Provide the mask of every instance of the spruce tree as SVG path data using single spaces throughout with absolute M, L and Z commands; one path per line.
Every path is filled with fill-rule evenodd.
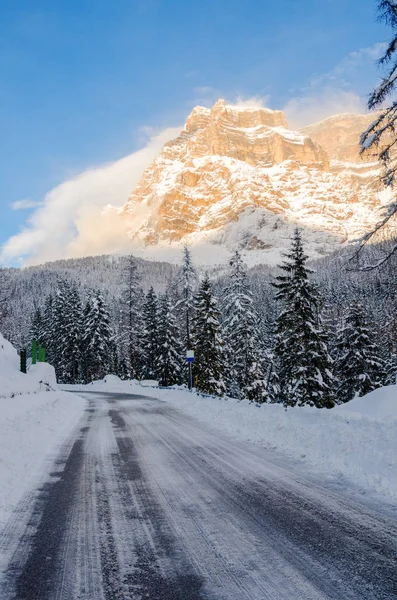
M 82 316 L 82 328 L 81 351 L 81 371 L 82 379 L 85 383 L 89 383 L 91 380 L 91 353 L 89 347 L 89 338 L 86 332 L 87 325 L 89 321 L 92 308 L 92 302 L 90 296 L 85 303 Z
M 280 390 L 280 400 L 287 406 L 306 405 L 329 408 L 334 406 L 332 395 L 333 378 L 332 373 L 332 360 L 328 352 L 326 336 L 322 326 L 319 310 L 319 295 L 317 289 L 309 279 L 311 271 L 306 265 L 308 258 L 304 252 L 300 232 L 296 228 L 290 253 L 286 255 L 287 260 L 279 267 L 286 273 L 277 277 L 273 285 L 277 290 L 276 297 L 282 307 L 277 319 L 277 327 L 275 357 L 277 362 Z
M 280 383 L 278 371 L 278 366 L 276 363 L 276 359 L 273 352 L 266 350 L 267 363 L 266 382 L 266 387 L 268 396 L 267 401 L 271 403 L 278 403 L 280 400 L 280 396 L 281 392 L 280 387 Z
M 374 342 L 375 336 L 369 325 L 365 309 L 361 303 L 355 302 L 350 307 L 343 325 L 338 332 L 336 348 L 337 353 L 336 366 L 336 371 L 338 383 L 337 390 L 337 402 L 347 402 L 356 397 L 360 397 L 385 384 L 387 377 L 386 366 L 380 355 L 380 351 Z
M 383 385 L 395 385 L 397 382 L 397 356 L 394 352 L 386 358 L 385 363 L 385 376 Z
M 121 330 L 120 343 L 124 346 L 130 379 L 140 378 L 142 374 L 142 335 L 143 331 L 142 314 L 143 293 L 142 291 L 140 277 L 137 271 L 135 260 L 132 256 L 129 256 L 125 267 L 123 271 L 123 287 L 121 295 Z
M 397 5 L 395 0 L 378 0 L 379 19 L 384 21 L 392 28 L 392 37 L 379 61 L 379 65 L 387 67 L 387 71 L 369 97 L 368 102 L 369 110 L 379 109 L 375 119 L 361 137 L 361 148 L 362 154 L 370 149 L 374 150 L 385 167 L 385 171 L 383 175 L 383 181 L 386 186 L 393 186 L 397 170 L 393 155 L 396 139 L 397 109 L 397 99 L 393 97 L 390 103 L 386 104 L 387 99 L 395 94 L 397 85 L 396 75 L 397 69 Z M 394 201 L 387 214 L 387 221 L 397 211 L 397 205 Z
M 3 322 L 7 314 L 7 305 L 10 298 L 10 286 L 8 272 L 5 268 L 0 268 L 0 329 L 2 332 L 3 326 Z
M 153 287 L 151 287 L 145 298 L 143 306 L 143 329 L 141 345 L 142 343 L 142 376 L 146 379 L 157 379 L 157 364 L 159 327 L 158 318 L 158 302 Z
M 70 290 L 68 306 L 67 325 L 67 336 L 65 341 L 64 350 L 65 363 L 70 379 L 70 383 L 77 383 L 81 378 L 81 356 L 82 334 L 82 304 L 77 286 L 73 285 Z
M 60 382 L 65 383 L 77 383 L 80 378 L 80 357 L 82 333 L 81 324 L 81 303 L 76 285 L 74 285 L 66 281 L 62 281 L 59 285 L 53 304 L 52 318 L 53 322 L 51 327 L 53 332 L 53 336 L 52 351 L 54 355 L 56 372 Z
M 195 354 L 194 372 L 197 378 L 197 383 L 196 388 L 205 393 L 219 395 L 223 395 L 225 391 L 224 374 L 224 356 L 223 341 L 221 333 L 220 317 L 220 313 L 217 307 L 217 302 L 213 295 L 211 283 L 207 275 L 203 281 L 195 298 L 194 307 L 193 334 Z
M 42 310 L 39 308 L 37 308 L 34 313 L 30 330 L 30 334 L 31 338 L 36 340 L 40 345 L 44 345 L 44 339 L 45 335 L 43 321 Z
M 192 327 L 194 315 L 194 297 L 197 285 L 197 275 L 191 259 L 190 251 L 186 245 L 183 252 L 183 260 L 177 285 L 180 290 L 181 297 L 177 304 L 176 309 L 181 309 L 184 323 L 183 329 L 184 333 L 183 337 L 186 351 L 192 348 Z
M 183 345 L 180 336 L 180 332 L 177 325 L 176 320 L 172 312 L 168 295 L 163 295 L 160 300 L 159 313 L 158 348 L 158 353 L 156 369 L 159 380 L 159 385 L 164 386 L 169 386 L 181 383 L 182 376 L 183 352 Z
M 258 402 L 266 402 L 267 396 L 265 373 L 265 367 L 263 361 L 263 349 L 258 333 L 258 317 L 254 308 L 252 292 L 248 283 L 246 270 L 240 254 L 237 250 L 230 261 L 230 271 L 227 286 L 224 293 L 223 305 L 225 342 L 227 367 L 225 375 L 228 393 L 235 398 L 246 398 Z
M 85 379 L 87 382 L 96 379 L 102 379 L 111 367 L 112 347 L 113 337 L 110 325 L 109 313 L 101 293 L 98 290 L 88 301 L 84 312 L 83 331 L 83 342 L 85 370 Z
M 392 36 L 378 62 L 380 66 L 386 69 L 378 84 L 369 96 L 367 106 L 370 111 L 376 110 L 376 115 L 374 120 L 366 130 L 362 133 L 360 141 L 361 149 L 361 154 L 365 154 L 369 158 L 377 158 L 383 167 L 381 174 L 381 181 L 385 187 L 394 188 L 396 183 L 397 165 L 395 158 L 397 115 L 397 100 L 396 96 L 397 82 L 397 5 L 395 0 L 378 0 L 378 18 L 391 27 L 392 31 Z M 392 202 L 383 208 L 383 216 L 373 229 L 364 236 L 359 247 L 359 250 L 376 234 L 386 228 L 389 222 L 397 213 L 397 203 L 395 199 L 395 194 L 391 194 Z M 396 252 L 397 247 L 394 243 L 391 249 L 371 266 L 369 268 L 377 267 L 389 260 Z M 390 237 L 395 237 L 392 228 Z
M 55 367 L 56 357 L 56 340 L 55 342 L 56 334 L 56 329 L 54 305 L 54 297 L 50 294 L 45 301 L 41 319 L 42 334 L 40 342 L 44 347 L 46 352 L 46 360 Z

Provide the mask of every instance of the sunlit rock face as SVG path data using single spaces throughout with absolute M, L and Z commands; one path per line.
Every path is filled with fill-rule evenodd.
M 364 156 L 360 156 L 359 142 L 360 136 L 369 126 L 374 121 L 374 114 L 361 115 L 353 114 L 340 114 L 328 118 L 323 121 L 308 126 L 302 129 L 301 133 L 309 136 L 325 150 L 330 161 L 338 161 L 344 163 L 355 163 L 364 164 L 373 161 L 370 155 Z
M 311 254 L 323 254 L 334 250 L 341 242 L 357 238 L 379 219 L 379 206 L 387 199 L 378 192 L 378 165 L 359 158 L 358 137 L 370 122 L 373 116 L 340 115 L 308 127 L 299 132 L 290 130 L 283 112 L 266 109 L 234 107 L 220 99 L 211 109 L 196 107 L 189 116 L 180 135 L 165 145 L 158 157 L 146 170 L 121 212 L 121 216 L 129 219 L 131 239 L 148 247 L 159 244 L 218 244 L 230 249 L 238 247 L 261 254 L 265 263 L 267 254 L 284 247 L 292 228 L 298 225 L 304 228 Z
M 310 138 L 298 133 L 289 131 L 284 112 L 259 109 L 240 109 L 226 105 L 225 100 L 219 100 L 211 110 L 201 107 L 196 107 L 188 118 L 181 140 L 186 139 L 186 149 L 192 159 L 204 156 L 216 156 L 229 157 L 246 163 L 253 166 L 260 166 L 264 167 L 282 163 L 286 160 L 294 160 L 301 161 L 308 165 L 328 166 L 327 156 L 323 150 L 314 142 Z M 185 153 L 180 154 L 177 150 L 175 158 L 183 159 Z

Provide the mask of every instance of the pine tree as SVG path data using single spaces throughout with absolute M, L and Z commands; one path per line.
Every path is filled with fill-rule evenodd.
M 220 320 L 220 313 L 217 307 L 217 303 L 212 292 L 212 285 L 207 275 L 201 285 L 195 298 L 194 307 L 193 334 L 195 354 L 195 360 L 194 369 L 197 379 L 197 389 L 205 393 L 219 395 L 223 395 L 225 391 L 225 384 L 223 379 L 224 371 L 223 340 L 222 340 Z
M 390 65 L 386 74 L 370 95 L 368 101 L 369 110 L 380 108 L 381 110 L 374 121 L 361 137 L 362 152 L 366 152 L 369 148 L 381 146 L 378 152 L 379 157 L 386 167 L 386 172 L 384 176 L 384 182 L 386 186 L 393 185 L 397 166 L 392 162 L 390 153 L 395 143 L 395 135 L 397 120 L 397 100 L 393 100 L 390 105 L 385 106 L 386 99 L 395 92 L 397 83 L 396 79 L 397 61 L 397 5 L 395 0 L 378 0 L 379 18 L 385 21 L 393 30 L 392 38 L 379 61 L 380 66 Z
M 87 328 L 91 313 L 92 309 L 92 301 L 90 296 L 85 303 L 82 316 L 82 328 L 81 351 L 81 371 L 82 379 L 85 383 L 89 383 L 91 380 L 91 354 L 89 346 L 89 339 L 87 333 Z
M 143 330 L 142 315 L 143 292 L 142 291 L 140 277 L 138 273 L 134 258 L 129 256 L 125 267 L 123 271 L 123 288 L 121 296 L 122 313 L 121 318 L 121 332 L 120 343 L 124 346 L 130 379 L 140 378 L 142 374 L 142 334 Z
M 34 313 L 32 322 L 30 330 L 30 334 L 31 338 L 36 340 L 40 345 L 44 345 L 43 341 L 45 336 L 42 312 L 40 308 L 37 308 Z
M 308 258 L 304 252 L 300 232 L 296 228 L 290 253 L 286 255 L 286 259 L 280 267 L 286 274 L 277 277 L 273 285 L 278 290 L 276 296 L 282 307 L 277 319 L 277 330 L 275 356 L 278 366 L 280 398 L 287 406 L 303 405 L 330 408 L 334 405 L 332 394 L 333 379 L 331 370 L 332 360 L 328 352 L 326 336 L 322 328 L 319 310 L 319 296 L 316 288 L 309 278 L 311 271 L 306 265 Z
M 62 281 L 59 285 L 53 304 L 51 331 L 53 338 L 51 344 L 55 362 L 54 364 L 59 381 L 63 383 L 77 383 L 80 378 L 80 359 L 82 332 L 81 325 L 81 304 L 78 292 L 77 287 L 66 281 Z
M 143 306 L 143 322 L 142 347 L 142 376 L 146 379 L 157 379 L 157 370 L 158 342 L 159 333 L 158 329 L 159 325 L 158 320 L 158 304 L 156 295 L 152 286 L 147 294 Z
M 339 329 L 336 347 L 337 352 L 336 367 L 337 379 L 339 383 L 337 390 L 337 401 L 346 403 L 355 397 L 360 397 L 383 385 L 386 378 L 386 367 L 380 355 L 379 350 L 373 340 L 375 336 L 369 325 L 365 310 L 362 304 L 355 302 L 350 307 L 343 326 Z
M 266 379 L 266 388 L 268 396 L 267 401 L 271 403 L 277 403 L 280 401 L 280 397 L 281 393 L 279 375 L 275 357 L 273 352 L 266 350 L 266 355 L 267 359 L 266 362 L 267 366 Z
M 56 353 L 55 349 L 56 345 L 55 341 L 56 335 L 56 329 L 54 305 L 54 298 L 51 294 L 46 298 L 41 318 L 42 336 L 38 339 L 45 349 L 46 353 L 46 360 L 55 367 L 56 363 Z
M 177 284 L 181 291 L 181 298 L 177 304 L 176 309 L 180 308 L 182 309 L 184 324 L 184 338 L 185 350 L 188 350 L 192 348 L 192 326 L 194 315 L 194 297 L 197 285 L 197 275 L 191 259 L 191 255 L 187 246 L 185 246 L 183 253 L 183 260 L 179 279 Z
M 385 376 L 383 385 L 395 385 L 397 382 L 397 356 L 394 352 L 387 356 L 384 362 L 385 366 Z
M 160 300 L 159 317 L 158 355 L 156 369 L 159 379 L 160 386 L 169 386 L 181 383 L 182 375 L 183 353 L 183 346 L 180 337 L 180 332 L 177 326 L 175 318 L 171 310 L 170 302 L 168 296 L 164 295 Z
M 370 95 L 368 101 L 369 110 L 379 109 L 375 119 L 361 136 L 361 153 L 376 157 L 379 159 L 384 168 L 381 179 L 385 187 L 394 187 L 397 169 L 394 153 L 396 142 L 397 112 L 397 99 L 393 98 L 391 102 L 387 103 L 387 98 L 395 94 L 397 83 L 397 5 L 395 0 L 378 0 L 379 21 L 382 20 L 393 29 L 392 38 L 378 62 L 380 66 L 388 66 L 385 75 L 381 78 L 380 82 Z M 385 227 L 389 221 L 397 212 L 397 203 L 394 199 L 385 209 L 383 219 L 376 225 L 374 229 L 364 236 L 360 249 L 372 237 Z M 397 250 L 396 244 L 392 249 L 373 266 L 378 266 L 390 258 Z
M 232 396 L 238 398 L 246 398 L 259 402 L 264 402 L 267 398 L 265 375 L 265 367 L 263 363 L 263 349 L 257 332 L 258 322 L 258 317 L 254 309 L 252 293 L 247 280 L 247 274 L 240 254 L 237 250 L 230 262 L 230 272 L 227 286 L 224 293 L 223 312 L 225 317 L 224 326 L 227 365 L 226 378 L 228 393 Z
M 98 290 L 88 301 L 84 312 L 83 331 L 83 343 L 85 375 L 86 382 L 96 379 L 102 379 L 111 367 L 111 361 L 113 337 L 109 322 L 109 313 L 101 294 Z
M 0 268 L 0 329 L 2 330 L 3 326 L 3 322 L 7 314 L 7 304 L 9 300 L 10 296 L 10 286 L 8 274 L 7 270 L 3 268 Z

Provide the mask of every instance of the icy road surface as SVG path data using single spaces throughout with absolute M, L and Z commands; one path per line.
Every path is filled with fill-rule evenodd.
M 230 441 L 160 401 L 137 396 L 94 392 L 81 394 L 90 400 L 90 407 L 78 437 L 65 448 L 48 480 L 35 498 L 32 512 L 27 498 L 0 540 L 0 549 L 9 551 L 10 557 L 1 581 L 0 599 L 5 600 L 99 600 L 138 599 L 163 600 L 306 600 L 397 599 L 397 525 L 392 508 L 357 499 L 357 494 L 332 481 L 323 481 L 304 474 L 292 461 L 286 462 L 263 450 Z

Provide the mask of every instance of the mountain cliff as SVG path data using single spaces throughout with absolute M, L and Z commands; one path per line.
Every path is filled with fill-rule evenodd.
M 144 245 L 150 255 L 150 248 L 188 244 L 193 246 L 214 245 L 229 250 L 239 247 L 250 252 L 256 261 L 273 262 L 288 245 L 288 239 L 295 225 L 303 227 L 309 251 L 312 255 L 328 253 L 344 242 L 356 238 L 371 227 L 379 218 L 379 207 L 386 201 L 385 194 L 378 191 L 378 164 L 359 158 L 358 137 L 372 119 L 372 115 L 339 115 L 308 127 L 299 132 L 290 130 L 283 112 L 264 109 L 235 107 L 220 99 L 211 109 L 196 107 L 189 116 L 180 135 L 165 145 L 160 154 L 146 170 L 121 212 L 121 217 L 129 219 L 130 238 L 138 244 Z M 219 250 L 213 248 L 215 258 Z

